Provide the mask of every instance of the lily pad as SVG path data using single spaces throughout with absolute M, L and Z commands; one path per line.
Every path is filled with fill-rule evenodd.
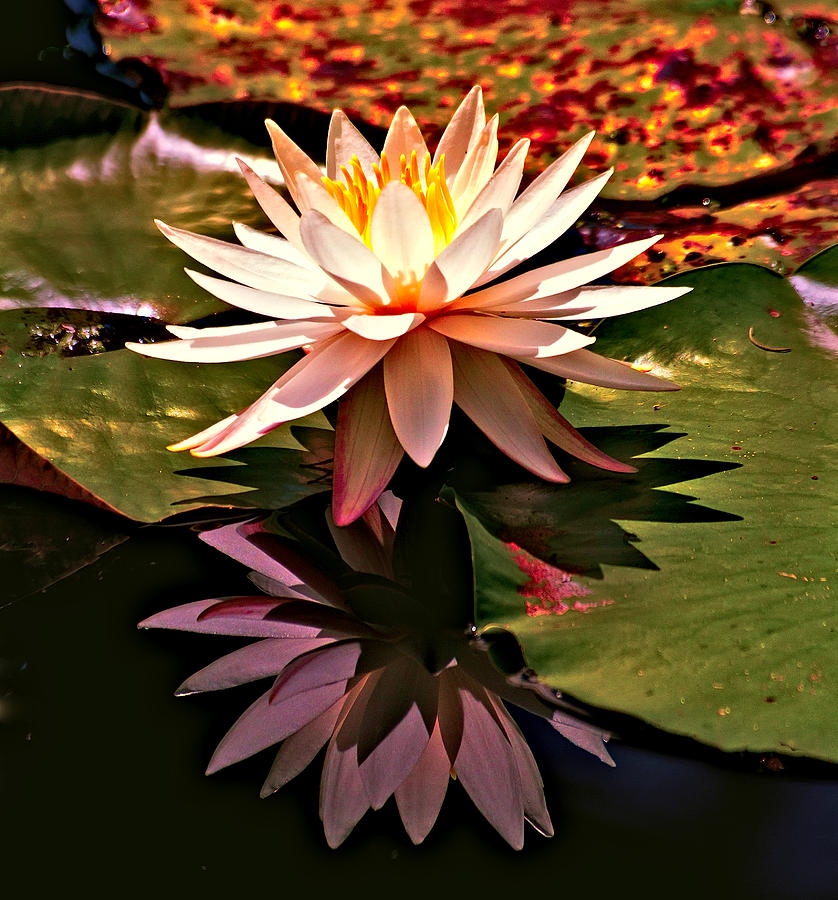
M 803 304 L 789 281 L 757 266 L 727 263 L 670 279 L 667 284 L 691 284 L 694 292 L 672 303 L 604 324 L 597 332 L 599 351 L 674 378 L 683 391 L 665 395 L 624 393 L 571 383 L 561 409 L 576 425 L 611 426 L 590 436 L 611 453 L 642 450 L 635 477 L 598 472 L 568 462 L 574 480 L 568 485 L 528 484 L 459 493 L 469 523 L 478 582 L 478 622 L 510 627 L 521 642 L 529 664 L 548 682 L 591 704 L 637 716 L 657 726 L 729 750 L 780 751 L 838 761 L 838 641 L 835 594 L 838 577 L 838 453 L 838 391 L 835 334 Z M 650 446 L 649 435 L 672 438 Z
M 503 4 L 438 0 L 413 3 L 389 0 L 367 5 L 341 0 L 326 5 L 296 0 L 279 5 L 240 0 L 200 4 L 183 0 L 163 0 L 129 11 L 100 0 L 97 24 L 113 61 L 141 59 L 159 71 L 170 92 L 169 104 L 180 106 L 245 97 L 288 101 L 329 112 L 336 105 L 369 124 L 386 125 L 400 102 L 409 105 L 422 125 L 439 129 L 470 84 L 482 83 L 492 108 L 503 113 L 505 136 L 532 138 L 531 166 L 537 171 L 556 156 L 558 147 L 594 128 L 599 132 L 585 163 L 599 170 L 615 163 L 619 174 L 605 190 L 608 197 L 658 197 L 680 184 L 725 185 L 756 173 L 777 172 L 806 157 L 825 154 L 834 144 L 838 114 L 834 101 L 838 84 L 834 11 L 820 0 L 786 0 L 774 13 L 762 15 L 763 3 L 743 4 L 735 0 L 648 3 L 644 0 L 582 0 L 558 4 L 552 0 L 514 0 Z
M 54 141 L 43 146 L 0 150 L 0 191 L 5 199 L 0 209 L 0 310 L 27 307 L 67 308 L 155 317 L 170 322 L 187 322 L 229 308 L 199 288 L 181 271 L 189 261 L 156 230 L 154 218 L 220 238 L 234 239 L 230 223 L 235 219 L 258 227 L 267 224 L 236 166 L 235 155 L 246 156 L 241 143 L 191 121 L 185 124 L 171 118 L 135 113 L 118 130 Z M 22 104 L 19 92 L 0 92 L 0 106 Z M 277 173 L 265 150 L 261 162 L 249 157 L 263 172 Z M 100 101 L 92 127 L 101 123 L 107 103 Z M 40 92 L 24 91 L 29 109 Z
M 6 350 L 0 362 L 0 419 L 16 437 L 110 507 L 141 521 L 155 521 L 179 511 L 203 505 L 282 506 L 310 493 L 325 490 L 322 471 L 308 467 L 312 461 L 285 425 L 261 439 L 249 453 L 273 453 L 270 475 L 254 484 L 247 459 L 227 458 L 200 460 L 167 451 L 165 447 L 247 406 L 296 360 L 297 353 L 229 365 L 190 365 L 144 358 L 125 349 L 84 356 L 65 356 L 57 347 L 50 353 L 32 347 L 31 333 L 39 319 L 38 310 L 0 312 L 0 342 Z M 318 413 L 294 423 L 329 429 L 328 421 Z M 262 483 L 268 494 L 258 492 Z M 210 466 L 214 477 L 206 478 Z

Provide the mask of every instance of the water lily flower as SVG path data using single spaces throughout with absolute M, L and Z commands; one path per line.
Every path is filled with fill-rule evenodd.
M 433 626 L 430 608 L 393 579 L 392 557 L 393 529 L 378 504 L 351 526 L 332 529 L 345 559 L 357 568 L 347 590 L 307 563 L 291 546 L 256 522 L 227 525 L 203 534 L 204 541 L 253 568 L 252 581 L 270 593 L 192 602 L 147 618 L 139 627 L 260 638 L 206 666 L 183 683 L 177 694 L 219 690 L 270 677 L 273 685 L 251 704 L 218 744 L 207 769 L 210 774 L 282 742 L 260 794 L 266 798 L 306 768 L 325 746 L 319 810 L 329 846 L 338 847 L 369 808 L 378 809 L 393 795 L 409 837 L 420 844 L 436 821 L 451 777 L 456 777 L 484 816 L 515 849 L 523 847 L 525 820 L 549 837 L 553 832 L 538 768 L 523 735 L 504 704 L 510 702 L 547 719 L 565 737 L 613 766 L 604 744 L 609 735 L 574 716 L 559 696 L 531 677 L 506 677 L 494 667 L 481 641 L 463 632 Z M 353 607 L 362 606 L 373 622 L 360 620 Z
M 521 363 L 570 379 L 612 388 L 671 391 L 673 384 L 586 349 L 595 339 L 562 324 L 631 312 L 679 297 L 687 288 L 588 285 L 649 248 L 660 235 L 550 264 L 499 282 L 498 278 L 550 244 L 575 222 L 605 184 L 611 170 L 569 190 L 564 190 L 593 135 L 584 136 L 518 194 L 529 140 L 519 139 L 498 166 L 497 114 L 486 121 L 481 90 L 475 86 L 456 110 L 432 156 L 412 115 L 404 106 L 395 113 L 380 156 L 340 110 L 333 112 L 328 136 L 325 173 L 273 122 L 267 123 L 277 160 L 296 210 L 242 162 L 240 167 L 254 195 L 282 237 L 234 224 L 240 246 L 157 223 L 173 244 L 230 281 L 187 270 L 198 284 L 228 304 L 270 318 L 265 323 L 222 327 L 169 327 L 178 341 L 125 345 L 146 356 L 200 363 L 241 361 L 306 347 L 311 350 L 249 407 L 170 447 L 204 457 L 235 450 L 288 421 L 303 417 L 342 397 L 337 420 L 334 495 L 334 520 L 343 525 L 359 517 L 383 490 L 405 453 L 425 468 L 446 437 L 452 405 L 456 404 L 499 449 L 533 474 L 557 483 L 569 480 L 546 447 L 545 439 L 592 464 L 617 471 L 634 471 L 593 448 L 561 417 L 520 368 Z

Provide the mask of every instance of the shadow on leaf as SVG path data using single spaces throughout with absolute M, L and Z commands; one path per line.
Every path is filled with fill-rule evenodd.
M 265 509 L 277 509 L 285 507 L 314 494 L 329 490 L 331 486 L 331 449 L 327 445 L 331 438 L 331 433 L 323 432 L 328 438 L 321 441 L 310 441 L 306 435 L 307 451 L 283 448 L 249 447 L 228 453 L 219 459 L 237 464 L 177 470 L 175 474 L 230 484 L 242 489 L 228 494 L 211 494 L 179 503 L 204 502 L 208 504 Z M 307 432 L 320 431 L 316 429 L 303 429 Z
M 738 522 L 739 516 L 696 503 L 692 495 L 655 489 L 701 478 L 740 467 L 736 464 L 707 460 L 666 458 L 636 459 L 638 455 L 657 450 L 686 435 L 661 431 L 666 425 L 652 425 L 583 429 L 585 436 L 605 452 L 623 460 L 631 459 L 638 471 L 632 475 L 610 473 L 563 456 L 558 462 L 571 478 L 570 484 L 554 484 L 538 481 L 504 483 L 504 475 L 512 474 L 502 460 L 469 458 L 456 466 L 450 480 L 461 502 L 491 531 L 505 541 L 513 542 L 563 570 L 602 579 L 602 565 L 628 566 L 655 570 L 659 567 L 635 545 L 639 538 L 619 525 L 618 521 L 647 521 L 681 523 Z

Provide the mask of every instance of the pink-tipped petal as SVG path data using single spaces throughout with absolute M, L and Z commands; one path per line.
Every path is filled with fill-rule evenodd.
M 148 357 L 197 363 L 221 363 L 254 359 L 277 354 L 325 339 L 342 331 L 342 325 L 330 322 L 316 323 L 304 321 L 294 321 L 285 323 L 270 322 L 253 325 L 195 329 L 184 327 L 170 327 L 182 340 L 150 344 L 126 343 L 126 348 Z
M 626 473 L 632 473 L 637 471 L 635 467 L 618 461 L 599 450 L 582 436 L 556 409 L 535 386 L 516 364 L 510 360 L 503 360 L 525 400 L 541 432 L 547 440 L 579 459 L 597 467 L 610 471 Z
M 332 735 L 345 701 L 341 698 L 326 711 L 296 732 L 284 740 L 277 754 L 267 777 L 260 791 L 260 797 L 265 798 L 279 789 L 303 771 L 313 760 Z
M 372 808 L 379 809 L 415 766 L 427 745 L 436 720 L 438 681 L 419 663 L 405 656 L 395 659 L 382 669 L 377 679 L 371 679 L 364 692 L 368 694 L 357 743 L 357 757 L 361 776 Z
M 464 313 L 440 316 L 431 321 L 428 326 L 446 337 L 487 351 L 514 356 L 551 357 L 574 351 L 592 343 L 594 338 L 565 328 L 561 326 L 534 320 L 506 318 L 477 314 Z
M 423 175 L 424 160 L 428 153 L 424 139 L 414 118 L 406 106 L 401 106 L 396 112 L 391 122 L 383 147 L 383 153 L 393 164 L 398 165 L 401 156 L 405 157 L 406 163 L 410 163 L 412 153 L 416 151 L 419 173 Z
M 452 183 L 468 151 L 485 127 L 485 114 L 481 86 L 474 86 L 463 100 L 446 127 L 440 140 L 433 158 L 433 164 L 437 165 L 444 155 L 445 161 L 445 168 L 448 184 Z
M 191 451 L 195 456 L 214 456 L 243 446 L 285 421 L 296 419 L 322 408 L 340 397 L 358 380 L 379 361 L 393 344 L 386 341 L 367 341 L 347 331 L 341 333 L 316 345 L 311 352 L 292 367 L 264 394 L 222 432 Z
M 463 733 L 459 751 L 453 765 L 453 770 L 479 810 L 508 843 L 515 849 L 523 848 L 524 802 L 517 762 L 508 738 L 498 722 L 490 701 L 484 689 L 465 675 L 454 670 L 449 677 L 456 680 L 459 698 L 463 708 Z
M 345 703 L 333 735 L 327 747 L 320 787 L 320 814 L 327 842 L 333 849 L 342 843 L 369 807 L 369 802 L 358 769 L 356 750 L 357 737 L 365 703 L 364 687 L 369 680 L 377 676 L 374 672 L 350 693 Z
M 335 458 L 333 484 L 333 515 L 337 526 L 347 526 L 365 512 L 385 488 L 402 458 L 404 451 L 395 434 L 388 413 L 381 367 L 376 367 L 355 387 L 339 406 L 335 440 Z
M 369 178 L 373 178 L 373 166 L 380 163 L 378 154 L 341 109 L 334 109 L 331 117 L 327 140 L 326 173 L 328 178 L 334 180 L 339 176 L 341 166 L 349 167 L 352 157 L 357 156 L 365 173 Z
M 598 355 L 588 350 L 582 349 L 561 356 L 541 359 L 518 357 L 519 361 L 567 379 L 613 389 L 659 391 L 671 391 L 680 389 L 677 384 L 634 368 L 629 364 Z
M 392 579 L 393 575 L 391 557 L 383 543 L 379 540 L 368 525 L 366 519 L 377 507 L 372 505 L 364 516 L 345 526 L 336 526 L 330 511 L 326 511 L 327 524 L 341 558 L 355 572 L 369 573 Z
M 481 284 L 494 279 L 547 247 L 576 222 L 584 211 L 591 204 L 613 172 L 612 168 L 581 185 L 560 195 L 552 204 L 533 227 L 516 240 L 512 241 L 504 235 L 501 242 L 502 252 L 477 283 Z
M 299 176 L 303 174 L 318 183 L 322 176 L 320 168 L 294 143 L 276 123 L 267 119 L 265 123 L 270 137 L 275 155 L 287 187 L 295 203 L 300 207 L 299 193 L 297 184 Z
M 219 617 L 201 618 L 202 615 L 220 602 L 216 599 L 211 599 L 191 603 L 163 611 L 144 620 L 137 626 L 141 628 L 159 628 L 208 634 L 268 638 L 298 638 L 305 639 L 323 636 L 323 629 L 319 626 L 290 624 L 279 621 L 244 616 L 236 617 Z
M 461 230 L 466 228 L 491 209 L 498 208 L 505 214 L 511 206 L 521 182 L 523 168 L 530 143 L 528 139 L 522 138 L 511 149 L 504 160 L 477 195 L 459 224 Z
M 295 696 L 283 703 L 270 704 L 269 692 L 265 693 L 246 710 L 222 739 L 212 757 L 207 769 L 207 774 L 211 774 L 225 767 L 249 757 L 286 738 L 327 710 L 345 694 L 346 682 L 338 682 L 325 685 Z
M 420 281 L 434 257 L 435 249 L 433 233 L 427 211 L 412 189 L 400 182 L 394 181 L 384 186 L 375 204 L 370 223 L 370 238 L 373 251 L 396 281 L 405 285 Z
M 343 641 L 310 651 L 300 656 L 288 665 L 277 680 L 269 693 L 269 703 L 280 705 L 299 695 L 324 686 L 338 682 L 345 682 L 356 674 L 356 668 L 361 655 L 362 645 L 360 641 Z
M 504 453 L 532 473 L 548 481 L 565 482 L 569 480 L 552 457 L 521 393 L 505 366 L 496 355 L 462 344 L 452 344 L 451 349 L 454 368 L 454 401 L 488 438 Z
M 194 693 L 220 690 L 268 677 L 275 677 L 293 660 L 300 655 L 333 642 L 335 638 L 316 638 L 312 639 L 266 639 L 243 647 L 218 659 L 186 679 L 175 692 L 178 697 Z
M 324 273 L 311 270 L 279 258 L 234 244 L 185 231 L 156 221 L 158 228 L 174 244 L 198 261 L 219 273 L 253 288 L 274 292 L 278 290 L 289 296 L 306 298 L 328 287 L 328 279 Z
M 316 262 L 343 287 L 368 306 L 375 308 L 390 305 L 390 296 L 384 284 L 385 271 L 380 260 L 359 238 L 348 234 L 333 224 L 322 213 L 311 209 L 301 216 L 301 236 L 307 251 Z
M 282 235 L 290 241 L 301 252 L 303 248 L 299 233 L 299 215 L 272 186 L 268 184 L 249 167 L 244 161 L 236 159 L 241 171 L 246 180 L 251 191 L 265 214 Z
M 451 763 L 446 752 L 438 723 L 437 723 L 422 755 L 410 773 L 395 791 L 395 797 L 401 819 L 412 842 L 417 845 L 423 841 L 435 823 L 444 800 L 450 775 Z
M 503 219 L 500 209 L 492 209 L 465 230 L 457 234 L 450 244 L 442 250 L 430 266 L 422 282 L 418 307 L 424 311 L 436 309 L 455 300 L 469 288 L 489 264 L 497 251 Z
M 487 692 L 488 696 L 501 723 L 512 748 L 520 779 L 522 789 L 525 817 L 541 834 L 552 838 L 554 831 L 544 797 L 543 784 L 539 770 L 531 751 L 523 735 L 499 698 Z
M 340 323 L 342 327 L 368 340 L 376 341 L 389 340 L 402 336 L 418 326 L 426 319 L 422 313 L 409 313 L 389 315 L 359 314 L 343 317 Z
M 410 457 L 421 467 L 428 465 L 441 445 L 448 430 L 454 387 L 451 357 L 447 340 L 441 334 L 424 327 L 415 330 L 398 341 L 384 359 L 383 369 L 389 415 L 396 435 Z
M 578 720 L 559 711 L 555 711 L 552 716 L 550 723 L 562 736 L 580 748 L 585 750 L 598 758 L 607 765 L 614 767 L 616 764 L 608 752 L 605 745 L 611 735 L 605 731 Z
M 487 309 L 525 300 L 534 300 L 570 290 L 609 273 L 649 248 L 663 236 L 656 235 L 650 238 L 620 244 L 607 249 L 563 260 L 553 264 L 530 271 L 472 294 L 462 301 L 471 309 Z

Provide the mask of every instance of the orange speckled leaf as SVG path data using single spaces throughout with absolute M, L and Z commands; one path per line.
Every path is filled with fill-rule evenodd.
M 599 133 L 584 162 L 595 171 L 615 163 L 618 175 L 606 189 L 607 197 L 656 198 L 681 184 L 724 185 L 752 174 L 777 172 L 806 156 L 823 156 L 833 145 L 838 123 L 838 29 L 834 4 L 809 0 L 787 3 L 781 15 L 761 16 L 759 3 L 649 3 L 642 0 L 514 0 L 492 4 L 477 0 L 416 0 L 249 2 L 242 0 L 149 0 L 117 3 L 100 0 L 99 26 L 112 59 L 138 58 L 160 71 L 171 92 L 170 103 L 180 106 L 214 100 L 252 98 L 290 101 L 325 111 L 340 105 L 352 116 L 384 126 L 400 103 L 408 103 L 422 126 L 437 131 L 470 85 L 481 83 L 490 106 L 503 115 L 505 143 L 526 135 L 532 139 L 531 172 L 541 168 L 574 138 L 593 128 Z

